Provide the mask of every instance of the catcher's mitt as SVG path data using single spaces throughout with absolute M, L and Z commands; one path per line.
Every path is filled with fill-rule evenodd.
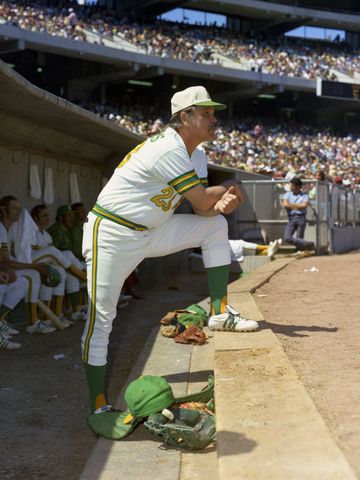
M 192 325 L 184 330 L 183 332 L 175 337 L 174 340 L 176 343 L 189 344 L 204 345 L 207 341 L 207 337 L 203 330 L 194 325 Z
M 204 448 L 215 440 L 216 429 L 215 422 L 215 416 L 211 416 L 195 410 L 179 409 L 164 410 L 163 413 L 158 413 L 150 415 L 144 425 L 158 438 L 168 446 L 189 450 L 199 450 Z M 171 421 L 169 416 L 173 418 Z

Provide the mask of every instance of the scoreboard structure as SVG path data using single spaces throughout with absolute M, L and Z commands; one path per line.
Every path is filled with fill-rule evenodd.
M 316 95 L 321 97 L 335 99 L 355 101 L 360 101 L 360 84 L 349 83 L 324 80 L 318 78 L 316 88 Z

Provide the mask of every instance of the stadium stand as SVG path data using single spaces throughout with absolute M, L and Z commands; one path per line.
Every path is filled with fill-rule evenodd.
M 36 3 L 2 1 L 0 5 L 0 23 L 16 26 L 23 29 L 71 39 L 110 46 L 114 48 L 127 49 L 141 53 L 199 63 L 218 64 L 250 71 L 260 71 L 266 73 L 314 80 L 318 77 L 330 80 L 350 80 L 360 75 L 360 60 L 359 51 L 353 50 L 344 42 L 301 41 L 282 36 L 249 35 L 245 36 L 226 28 L 221 28 L 214 25 L 206 26 L 160 21 L 144 24 L 130 22 L 125 18 L 117 18 L 112 11 L 97 6 L 76 6 L 66 7 L 66 3 L 60 7 L 42 6 Z
M 261 116 L 233 116 L 230 120 L 221 119 L 219 122 L 217 139 L 206 147 L 209 159 L 211 163 L 269 176 L 275 175 L 279 178 L 288 178 L 296 174 L 309 179 L 314 178 L 319 170 L 323 170 L 327 175 L 330 181 L 342 181 L 344 185 L 351 185 L 355 188 L 359 188 L 360 178 L 358 171 L 360 164 L 360 138 L 354 133 L 346 135 L 337 134 L 330 129 L 312 127 L 295 121 L 291 122 L 283 118 L 268 118 Z M 131 109 L 127 104 L 103 105 L 98 104 L 82 105 L 102 117 L 120 126 L 140 135 L 146 136 L 156 128 L 161 128 L 166 124 L 167 118 L 166 112 L 162 112 L 153 105 L 145 109 L 143 104 L 131 104 Z

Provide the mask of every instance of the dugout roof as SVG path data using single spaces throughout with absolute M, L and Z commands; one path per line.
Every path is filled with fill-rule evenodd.
M 0 146 L 10 146 L 25 149 L 65 160 L 99 164 L 105 164 L 131 150 L 139 141 L 139 136 L 113 124 L 84 109 L 35 86 L 29 82 L 6 64 L 0 60 Z

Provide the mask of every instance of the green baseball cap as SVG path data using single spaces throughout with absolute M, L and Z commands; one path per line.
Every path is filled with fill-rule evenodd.
M 74 214 L 74 212 L 69 205 L 61 205 L 57 210 L 57 216 L 59 216 L 69 214 Z
M 124 396 L 129 411 L 132 417 L 139 418 L 146 417 L 153 413 L 161 411 L 165 408 L 167 408 L 174 404 L 175 400 L 171 387 L 167 381 L 162 377 L 149 375 L 145 375 L 131 382 L 126 389 Z M 130 415 L 127 421 L 131 420 Z

